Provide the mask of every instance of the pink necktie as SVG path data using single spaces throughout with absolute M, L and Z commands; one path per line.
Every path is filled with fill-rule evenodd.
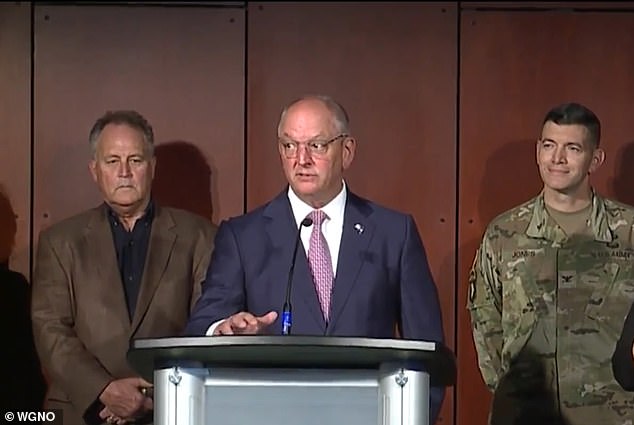
M 326 218 L 328 218 L 324 212 L 320 210 L 314 210 L 308 215 L 313 221 L 313 228 L 310 238 L 308 254 L 310 267 L 323 316 L 327 323 L 329 318 L 330 302 L 333 279 L 333 272 L 330 252 L 325 238 L 321 230 L 321 225 Z

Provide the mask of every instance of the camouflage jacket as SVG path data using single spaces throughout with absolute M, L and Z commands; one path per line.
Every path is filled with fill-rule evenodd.
M 594 193 L 589 221 L 590 235 L 568 237 L 547 213 L 542 194 L 531 200 L 498 216 L 488 226 L 474 260 L 469 279 L 468 305 L 480 371 L 487 386 L 497 391 L 501 381 L 513 371 L 519 357 L 535 349 L 535 339 L 546 342 L 541 348 L 537 343 L 537 356 L 540 362 L 549 363 L 554 375 L 552 392 L 558 415 L 569 418 L 567 423 L 610 424 L 631 424 L 634 413 L 634 397 L 621 389 L 613 378 L 610 361 L 625 318 L 634 298 L 634 257 L 632 227 L 634 220 L 634 208 L 601 197 Z

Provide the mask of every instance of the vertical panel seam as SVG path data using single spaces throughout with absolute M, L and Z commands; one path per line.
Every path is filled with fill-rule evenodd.
M 249 40 L 248 36 L 249 32 L 249 2 L 244 2 L 244 53 L 243 57 L 244 63 L 244 85 L 243 120 L 243 180 L 243 202 L 242 209 L 243 213 L 247 213 L 248 203 L 248 128 L 249 124 L 248 117 L 249 99 L 248 92 L 249 86 L 248 82 L 249 71 L 248 60 Z
M 455 206 L 454 257 L 454 282 L 455 286 L 454 297 L 454 350 L 456 362 L 456 368 L 459 369 L 459 360 L 458 356 L 459 348 L 459 321 L 460 317 L 459 313 L 460 287 L 460 257 L 459 253 L 460 241 L 460 117 L 460 106 L 461 48 L 461 30 L 462 2 L 458 1 L 457 6 L 455 27 L 456 35 L 456 70 L 455 129 L 455 180 L 456 184 L 454 186 Z M 453 387 L 453 424 L 456 425 L 458 418 L 458 378 Z
M 34 232 L 34 217 L 35 213 L 34 200 L 35 172 L 34 166 L 35 160 L 35 80 L 35 7 L 33 2 L 29 2 L 30 26 L 30 70 L 30 91 L 29 95 L 30 99 L 30 113 L 29 126 L 30 136 L 29 175 L 29 219 L 28 223 L 29 229 L 29 247 L 28 251 L 29 259 L 28 281 L 32 284 L 34 260 L 34 243 L 36 239 Z

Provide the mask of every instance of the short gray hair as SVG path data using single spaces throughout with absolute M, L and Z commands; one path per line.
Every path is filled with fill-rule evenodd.
M 140 131 L 143 135 L 147 150 L 152 157 L 154 154 L 154 136 L 152 127 L 146 119 L 139 113 L 133 110 L 118 110 L 107 112 L 96 121 L 89 133 L 89 142 L 93 158 L 96 154 L 98 140 L 104 128 L 109 124 L 124 124 Z

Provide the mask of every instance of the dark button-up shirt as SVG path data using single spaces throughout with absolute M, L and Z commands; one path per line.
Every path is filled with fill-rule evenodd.
M 154 203 L 150 201 L 144 215 L 136 221 L 132 230 L 128 231 L 111 208 L 108 208 L 108 217 L 113 236 L 119 270 L 125 294 L 130 320 L 133 317 L 143 274 L 149 243 L 152 222 L 154 217 Z

